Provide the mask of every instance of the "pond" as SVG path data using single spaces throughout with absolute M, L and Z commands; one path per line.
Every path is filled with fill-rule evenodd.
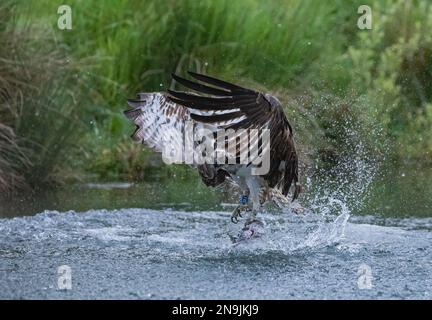
M 377 176 L 364 188 L 354 188 L 341 194 L 319 192 L 312 185 L 303 198 L 303 205 L 312 210 L 306 214 L 296 214 L 287 209 L 281 211 L 269 210 L 259 214 L 265 225 L 261 236 L 239 244 L 232 244 L 229 235 L 236 235 L 241 227 L 230 222 L 229 216 L 237 197 L 227 192 L 210 190 L 194 179 L 176 179 L 136 184 L 89 184 L 70 186 L 49 194 L 16 200 L 12 203 L 3 201 L 0 207 L 0 298 L 37 299 L 103 299 L 260 299 L 407 298 L 432 299 L 432 171 L 398 168 L 384 175 Z M 71 287 L 61 288 L 64 267 L 68 272 Z M 357 206 L 360 198 L 363 206 Z M 349 188 L 356 184 L 348 183 Z

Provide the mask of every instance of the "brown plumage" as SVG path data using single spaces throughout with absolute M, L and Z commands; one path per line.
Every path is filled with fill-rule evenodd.
M 240 142 L 236 143 L 235 155 L 236 160 L 235 164 L 195 164 L 205 184 L 211 186 L 216 186 L 224 182 L 226 178 L 231 178 L 235 181 L 244 189 L 246 194 L 251 193 L 255 210 L 260 204 L 258 195 L 264 189 L 272 189 L 279 190 L 284 196 L 288 195 L 290 188 L 294 184 L 293 200 L 297 198 L 301 189 L 298 183 L 298 159 L 293 136 L 293 130 L 286 117 L 278 99 L 271 95 L 246 88 L 205 75 L 189 72 L 189 74 L 195 81 L 185 79 L 173 74 L 172 79 L 195 93 L 168 90 L 168 94 L 162 93 L 144 93 L 139 95 L 137 99 L 128 101 L 133 108 L 125 112 L 126 116 L 132 120 L 138 126 L 133 138 L 160 152 L 169 145 L 175 145 L 183 149 L 186 139 L 183 135 L 185 131 L 185 123 L 189 120 L 193 122 L 195 127 L 213 127 L 215 141 L 218 130 L 242 129 L 249 133 L 255 128 L 259 133 L 254 139 L 250 138 L 249 145 L 258 144 L 258 155 L 269 147 L 270 153 L 270 164 L 268 172 L 259 177 L 251 177 L 244 173 L 245 169 L 253 166 L 251 158 L 248 164 L 240 164 L 238 158 L 242 147 Z M 266 129 L 270 132 L 270 146 L 262 145 L 261 132 Z M 226 137 L 225 143 L 229 143 Z
M 192 110 L 191 118 L 200 122 L 217 124 L 225 121 L 234 120 L 244 115 L 243 120 L 227 125 L 219 125 L 225 129 L 259 129 L 268 128 L 270 132 L 270 170 L 264 177 L 270 188 L 281 186 L 283 195 L 287 195 L 293 182 L 297 185 L 298 181 L 298 159 L 293 138 L 292 128 L 287 120 L 280 102 L 271 95 L 244 88 L 224 81 L 200 74 L 189 72 L 191 76 L 200 81 L 206 83 L 206 85 L 193 82 L 182 78 L 173 74 L 172 77 L 180 84 L 201 94 L 210 94 L 210 97 L 199 96 L 188 93 L 168 90 L 171 100 Z M 223 114 L 209 115 L 200 115 L 193 113 L 194 110 L 217 111 L 223 110 L 228 112 Z M 297 186 L 294 192 L 293 200 L 297 198 L 300 190 Z M 279 170 L 280 165 L 285 163 L 283 171 Z M 207 86 L 212 85 L 219 88 Z

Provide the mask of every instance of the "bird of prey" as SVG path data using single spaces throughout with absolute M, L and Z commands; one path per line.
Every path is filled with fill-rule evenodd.
M 263 93 L 198 73 L 188 72 L 194 81 L 172 75 L 175 81 L 188 89 L 188 92 L 168 90 L 168 92 L 139 93 L 136 99 L 129 99 L 128 103 L 131 109 L 125 111 L 125 116 L 135 123 L 136 129 L 132 136 L 133 139 L 171 159 L 168 155 L 177 154 L 177 162 L 184 162 L 196 167 L 204 183 L 214 187 L 229 182 L 236 184 L 241 190 L 240 203 L 231 215 L 232 222 L 237 223 L 243 212 L 249 212 L 246 225 L 257 220 L 256 215 L 266 201 L 290 203 L 286 200 L 291 186 L 294 185 L 292 201 L 296 199 L 301 191 L 298 172 L 298 158 L 293 137 L 293 130 L 285 115 L 281 104 L 277 98 L 267 93 Z M 216 154 L 212 161 L 197 161 L 203 152 L 202 143 L 212 147 Z M 265 170 L 259 170 L 264 164 L 255 162 L 259 157 L 267 161 Z M 205 132 L 196 139 L 196 132 L 201 129 Z

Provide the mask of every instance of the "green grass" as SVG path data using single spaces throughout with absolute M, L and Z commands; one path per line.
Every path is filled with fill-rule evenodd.
M 68 152 L 78 145 L 78 141 L 86 131 L 82 122 L 86 115 L 85 108 L 80 108 L 90 94 L 79 75 L 77 65 L 67 59 L 67 51 L 61 44 L 56 42 L 49 30 L 28 24 L 19 24 L 14 1 L 9 1 L 7 6 L 1 8 L 5 17 L 3 21 L 8 21 L 0 32 L 0 80 L 2 84 L 0 99 L 0 136 L 1 144 L 0 163 L 2 163 L 0 171 L 0 189 L 6 193 L 13 193 L 16 189 L 31 190 L 44 187 L 62 180 L 55 177 L 65 168 L 70 156 Z
M 343 29 L 347 29 L 355 6 L 353 0 L 348 7 L 346 1 L 325 2 L 310 0 L 274 1 L 270 3 L 266 1 L 191 1 L 122 1 L 106 0 L 102 6 L 96 6 L 94 1 L 77 1 L 69 1 L 73 11 L 74 30 L 64 33 L 64 40 L 75 56 L 96 61 L 97 76 L 102 82 L 100 91 L 107 94 L 103 98 L 110 104 L 117 101 L 119 95 L 138 90 L 145 86 L 147 90 L 160 90 L 160 83 L 165 87 L 170 85 L 169 73 L 173 71 L 181 72 L 192 69 L 234 77 L 240 77 L 266 85 L 292 86 L 295 81 L 304 81 L 305 74 L 320 57 L 340 47 L 344 40 Z M 30 9 L 30 19 L 50 16 L 54 30 L 56 21 L 52 17 L 58 2 L 42 0 L 32 3 L 35 7 Z M 328 41 L 331 33 L 333 41 Z M 301 75 L 303 79 L 295 79 Z
M 171 87 L 170 72 L 184 74 L 188 70 L 203 72 L 277 94 L 286 105 L 286 111 L 296 131 L 306 162 L 320 161 L 330 165 L 360 141 L 372 157 L 419 161 L 425 164 L 431 164 L 432 140 L 432 88 L 431 84 L 432 50 L 431 5 L 426 1 L 289 0 L 263 1 L 201 0 L 164 1 L 112 0 L 72 0 L 73 30 L 63 32 L 57 28 L 57 8 L 64 2 L 53 0 L 20 1 L 5 26 L 25 36 L 26 41 L 14 46 L 22 52 L 26 52 L 24 69 L 39 76 L 21 80 L 35 91 L 20 89 L 26 102 L 15 122 L 0 120 L 0 124 L 7 125 L 23 143 L 20 148 L 30 150 L 15 171 L 33 186 L 51 176 L 84 173 L 102 179 L 145 179 L 155 167 L 164 167 L 147 152 L 141 152 L 141 147 L 130 144 L 129 135 L 133 129 L 122 115 L 126 98 L 134 96 L 139 91 L 160 91 Z M 360 31 L 357 27 L 357 7 L 367 3 L 373 8 L 373 31 Z M 32 173 L 26 173 L 27 157 L 32 164 Z M 173 169 L 165 169 L 168 175 Z

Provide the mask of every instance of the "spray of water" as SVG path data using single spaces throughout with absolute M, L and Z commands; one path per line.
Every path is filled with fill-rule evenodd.
M 369 188 L 375 177 L 379 168 L 379 162 L 370 155 L 359 138 L 355 130 L 347 130 L 347 143 L 353 147 L 340 157 L 339 162 L 331 169 L 327 171 L 317 171 L 316 174 L 307 180 L 306 187 L 309 191 L 304 201 L 304 205 L 309 208 L 312 213 L 322 217 L 322 222 L 318 224 L 315 230 L 307 235 L 307 239 L 303 242 L 302 247 L 316 247 L 335 244 L 343 239 L 346 225 L 353 211 L 360 211 L 369 192 Z
M 370 185 L 374 180 L 379 168 L 379 162 L 367 151 L 358 135 L 354 129 L 347 129 L 346 142 L 349 147 L 345 153 L 341 155 L 337 164 L 330 169 L 324 170 L 317 168 L 311 173 L 305 174 L 310 177 L 306 180 L 305 191 L 300 205 L 307 210 L 302 210 L 307 214 L 295 214 L 293 209 L 283 211 L 283 215 L 265 214 L 261 217 L 265 220 L 267 230 L 265 236 L 261 238 L 266 244 L 261 244 L 267 248 L 289 252 L 320 248 L 336 244 L 343 240 L 346 226 L 351 214 L 355 211 L 360 211 L 369 192 Z M 257 247 L 248 245 L 249 249 L 256 250 Z

